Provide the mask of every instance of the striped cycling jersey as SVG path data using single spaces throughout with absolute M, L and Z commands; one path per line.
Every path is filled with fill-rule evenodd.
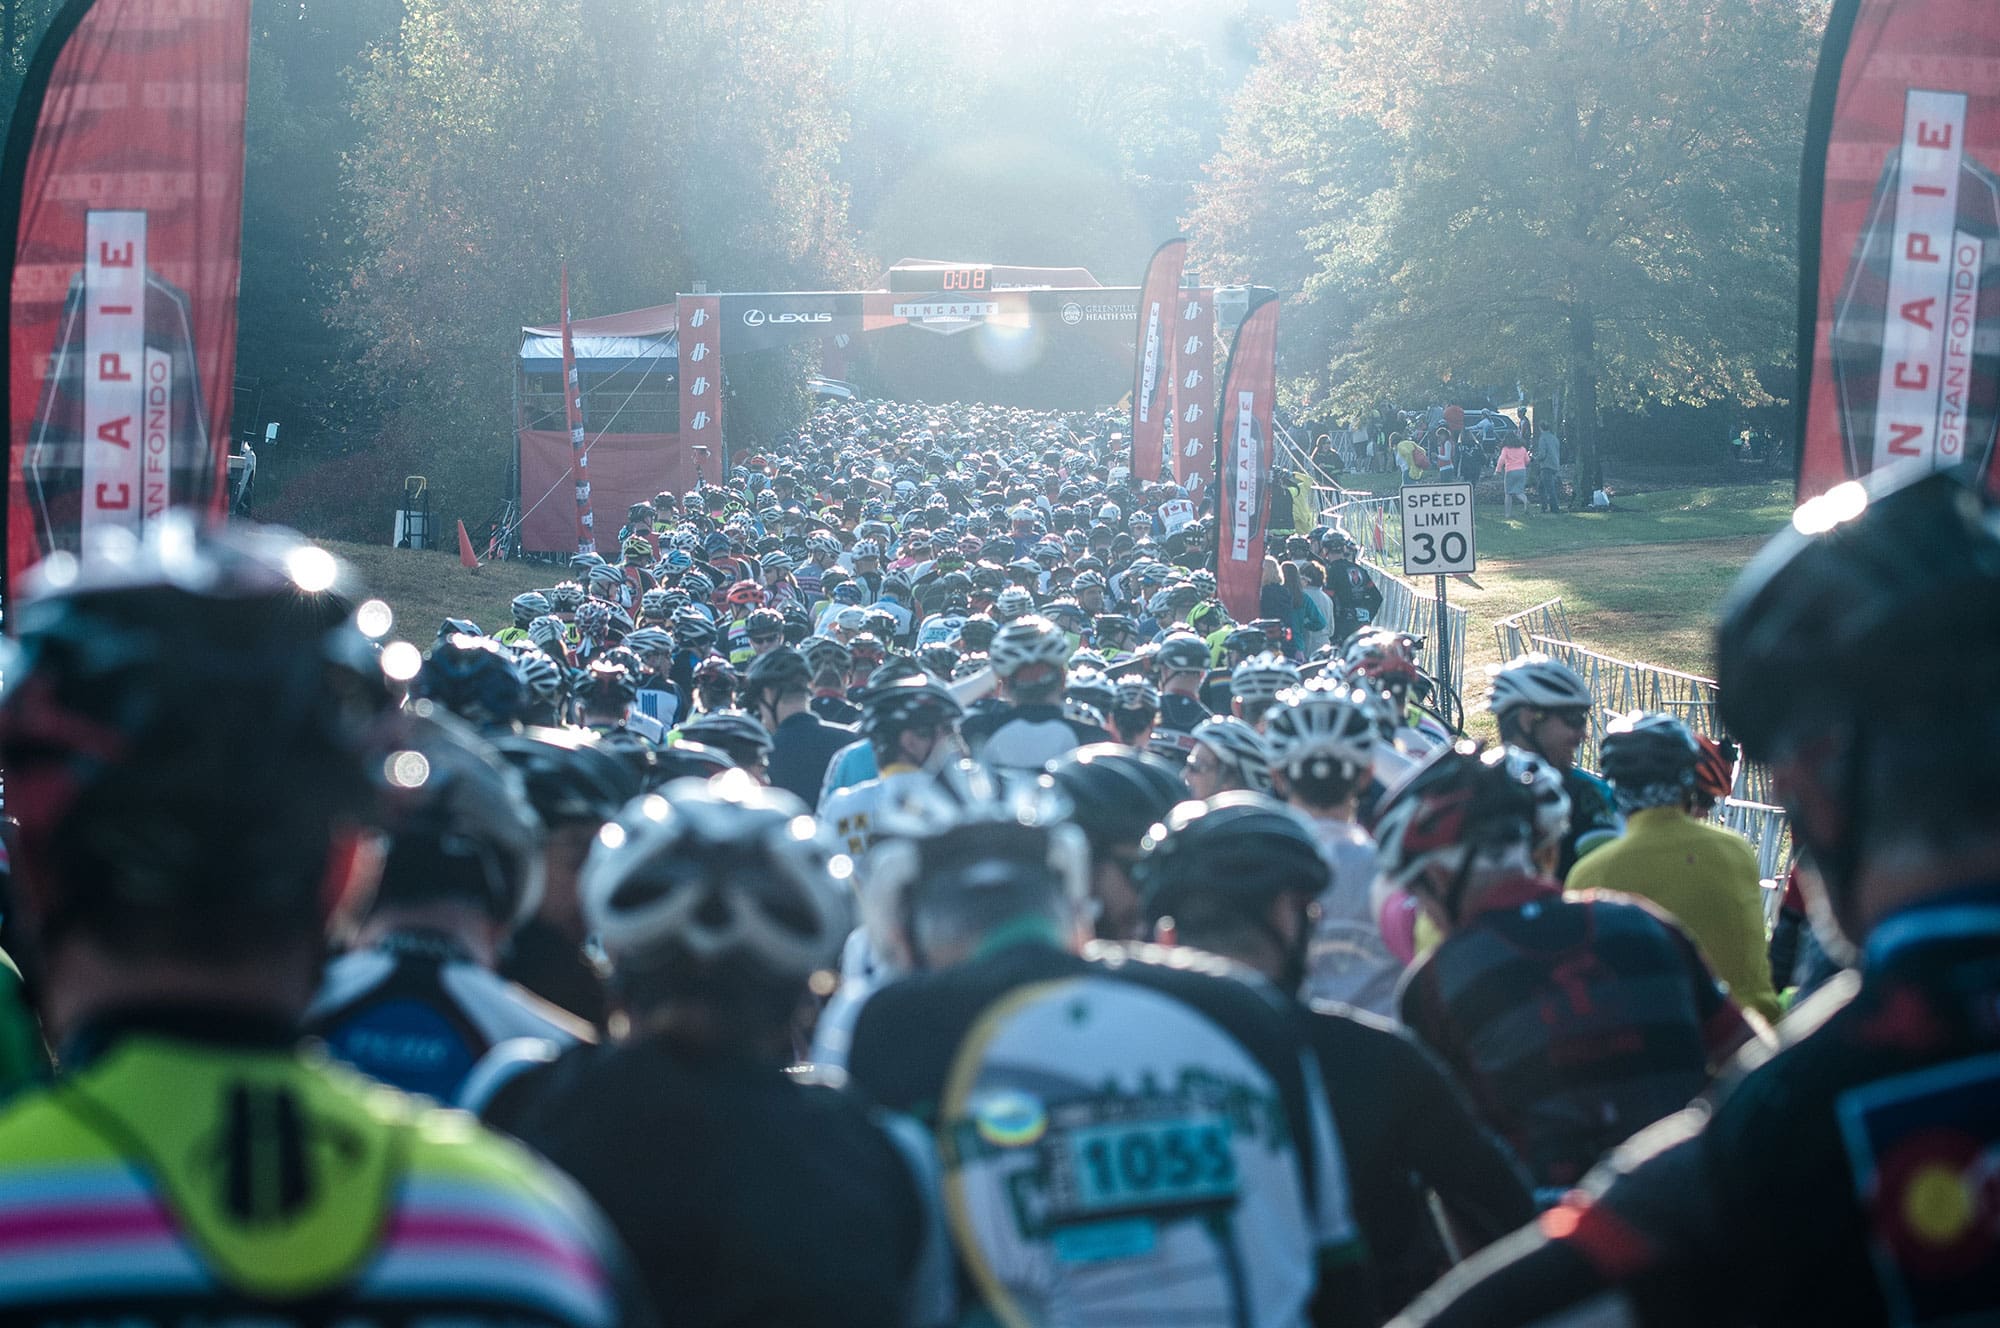
M 643 1321 L 592 1207 L 542 1164 L 470 1122 L 289 1049 L 282 1029 L 211 1011 L 181 1011 L 102 1026 L 66 1060 L 74 1072 L 52 1087 L 17 1099 L 0 1117 L 0 1322 L 40 1324 L 96 1322 L 141 1326 L 242 1320 L 260 1324 L 441 1322 L 571 1328 Z
M 1710 1073 L 1745 1035 L 1743 1016 L 1683 933 L 1650 907 L 1615 896 L 1563 896 L 1554 882 L 1525 878 L 1490 889 L 1450 936 L 1408 973 L 1400 1000 L 1403 1022 L 1448 1064 L 1491 1127 L 1512 1145 L 1540 1191 L 1561 1191 L 1577 1183 L 1598 1157 L 1640 1129 L 1682 1108 L 1706 1087 Z

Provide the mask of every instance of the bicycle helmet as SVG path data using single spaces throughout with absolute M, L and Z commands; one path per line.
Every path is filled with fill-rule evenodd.
M 1419 646 L 1416 639 L 1408 634 L 1376 629 L 1362 632 L 1345 650 L 1342 662 L 1343 678 L 1358 686 L 1365 685 L 1384 690 L 1401 703 L 1411 687 L 1423 677 L 1417 658 Z
M 681 587 L 695 603 L 706 604 L 712 601 L 716 592 L 715 582 L 701 571 L 690 571 L 681 578 Z
M 950 724 L 955 726 L 963 717 L 965 710 L 948 688 L 927 673 L 917 673 L 870 686 L 860 697 L 862 716 L 858 726 L 860 733 L 878 746 L 893 747 L 896 737 L 913 728 Z
M 637 628 L 626 635 L 622 647 L 632 652 L 644 662 L 650 662 L 650 657 L 670 655 L 675 647 L 675 637 L 667 630 L 657 627 L 648 626 Z
M 600 832 L 581 873 L 579 885 L 585 918 L 611 969 L 611 982 L 629 998 L 723 997 L 752 1003 L 781 1018 L 810 974 L 832 963 L 853 922 L 844 887 L 852 864 L 831 852 L 803 805 L 789 793 L 760 786 L 749 775 L 728 771 L 712 780 L 683 779 L 631 804 Z
M 586 729 L 541 727 L 500 735 L 493 744 L 499 756 L 520 774 L 527 797 L 543 824 L 550 827 L 566 824 L 598 824 L 612 818 L 625 803 L 642 792 L 640 781 L 625 762 L 603 749 L 598 735 Z
M 1074 823 L 1082 830 L 1094 854 L 1101 856 L 1117 846 L 1135 844 L 1178 803 L 1189 798 L 1188 790 L 1176 769 L 1161 759 L 1111 742 L 1088 745 L 1051 762 L 1045 780 L 1071 802 Z
M 447 617 L 441 624 L 436 637 L 436 641 L 443 641 L 454 635 L 464 635 L 474 637 L 481 637 L 485 635 L 477 623 L 465 618 Z
M 656 588 L 642 593 L 640 600 L 640 611 L 642 616 L 650 620 L 665 621 L 671 614 L 675 607 L 672 601 L 672 592 L 666 589 Z
M 628 705 L 638 696 L 638 680 L 629 669 L 620 663 L 601 658 L 591 662 L 575 679 L 576 696 L 587 705 Z
M 1261 629 L 1250 627 L 1239 627 L 1227 633 L 1223 643 L 1226 651 L 1241 654 L 1248 657 L 1266 653 L 1269 648 L 1268 634 Z
M 967 617 L 959 629 L 959 643 L 967 653 L 983 654 L 991 649 L 991 644 L 1000 626 L 990 615 L 974 614 Z
M 822 636 L 810 636 L 800 643 L 798 649 L 815 678 L 825 673 L 832 672 L 844 678 L 852 669 L 852 655 L 848 647 L 830 637 Z
M 701 651 L 713 645 L 717 638 L 717 629 L 711 617 L 701 609 L 691 604 L 675 610 L 672 617 L 670 630 L 678 648 Z
M 726 597 L 727 602 L 734 606 L 759 606 L 765 603 L 766 593 L 762 586 L 751 580 L 742 580 L 730 585 Z
M 842 545 L 838 539 L 827 533 L 821 532 L 807 537 L 806 545 L 808 552 L 812 554 L 815 560 L 823 564 L 837 560 L 843 551 Z
M 1076 574 L 1071 588 L 1079 595 L 1089 589 L 1106 590 L 1109 586 L 1104 576 L 1097 571 L 1087 569 Z
M 325 921 L 327 857 L 339 825 L 369 818 L 382 768 L 375 727 L 391 704 L 378 658 L 354 623 L 350 575 L 337 558 L 293 535 L 235 524 L 219 528 L 171 511 L 134 538 L 125 531 L 89 534 L 81 563 L 53 558 L 28 574 L 6 608 L 18 640 L 0 691 L 0 758 L 20 831 L 16 883 L 30 893 L 44 946 L 78 924 L 121 954 L 169 953 L 197 959 L 238 958 L 264 944 L 318 933 Z
M 770 608 L 759 607 L 751 610 L 744 620 L 746 634 L 753 638 L 760 635 L 775 635 L 782 637 L 785 623 L 782 614 Z
M 1520 748 L 1505 747 L 1505 757 L 1511 772 L 1529 785 L 1536 806 L 1532 827 L 1532 848 L 1539 853 L 1559 843 L 1568 832 L 1571 814 L 1571 801 L 1560 774 L 1538 755 Z
M 1522 707 L 1544 710 L 1590 709 L 1594 703 L 1588 688 L 1577 674 L 1566 665 L 1541 652 L 1523 654 L 1503 665 L 1488 669 L 1490 693 L 1486 707 L 1500 720 Z
M 939 679 L 950 679 L 961 657 L 959 650 L 950 644 L 938 642 L 920 647 L 917 652 L 918 663 L 928 672 Z
M 1122 680 L 1115 688 L 1112 710 L 1123 712 L 1138 711 L 1158 712 L 1162 698 L 1160 692 L 1150 683 L 1141 678 Z
M 553 616 L 543 616 L 529 623 L 527 629 L 530 641 L 547 654 L 565 659 L 568 655 L 568 643 L 565 623 Z
M 1693 734 L 1681 720 L 1663 713 L 1636 710 L 1612 720 L 1599 747 L 1602 773 L 1612 784 L 1622 811 L 1631 811 L 1649 807 L 1681 804 L 1694 789 L 1701 752 Z
M 372 907 L 424 905 L 448 901 L 476 902 L 494 921 L 512 927 L 528 919 L 540 904 L 544 886 L 540 822 L 528 799 L 522 777 L 468 727 L 446 714 L 405 714 L 394 728 L 392 748 L 384 763 L 384 827 L 391 836 Z
M 998 593 L 993 606 L 992 615 L 997 622 L 1005 624 L 1034 614 L 1035 606 L 1033 597 L 1027 590 L 1017 586 L 1010 586 Z
M 899 624 L 897 619 L 885 611 L 872 609 L 865 612 L 863 622 L 863 632 L 885 643 L 892 641 L 899 635 Z
M 592 568 L 604 565 L 604 559 L 595 552 L 579 552 L 569 558 L 569 564 L 580 580 L 587 576 Z
M 552 611 L 551 603 L 540 591 L 528 591 L 515 596 L 511 603 L 514 625 L 518 628 L 526 629 L 535 618 L 549 615 Z
M 1264 652 L 1240 662 L 1230 673 L 1231 696 L 1247 703 L 1272 701 L 1285 691 L 1299 686 L 1302 680 L 1299 669 L 1281 656 L 1270 652 Z
M 1064 668 L 1070 652 L 1068 639 L 1055 625 L 1044 618 L 1030 614 L 1010 621 L 994 635 L 987 652 L 994 672 L 1003 679 L 1010 679 L 1031 667 Z
M 788 603 L 779 611 L 783 624 L 783 638 L 788 645 L 796 646 L 804 641 L 812 633 L 812 620 L 804 608 L 796 603 Z
M 805 693 L 811 690 L 812 673 L 802 653 L 788 646 L 781 646 L 753 659 L 747 668 L 740 690 L 742 699 L 747 703 L 769 698 L 774 700 L 790 692 Z
M 741 768 L 746 769 L 767 762 L 774 743 L 768 730 L 750 714 L 738 708 L 723 708 L 690 718 L 679 727 L 681 736 L 723 751 Z
M 621 594 L 627 582 L 622 568 L 609 564 L 598 564 L 589 570 L 587 584 L 592 593 L 607 599 Z
M 1163 673 L 1190 672 L 1207 672 L 1210 660 L 1210 651 L 1206 642 L 1191 633 L 1173 631 L 1161 641 L 1156 660 Z
M 796 565 L 792 557 L 780 550 L 765 554 L 761 558 L 762 570 L 767 574 L 774 572 L 790 573 Z
M 1381 735 L 1375 713 L 1364 693 L 1351 689 L 1308 684 L 1281 692 L 1267 715 L 1265 734 L 1273 765 L 1294 779 L 1337 780 L 1352 783 L 1365 778 L 1372 767 Z
M 622 545 L 622 555 L 628 561 L 644 561 L 652 559 L 655 555 L 652 542 L 640 534 L 635 533 L 627 538 Z
M 1184 925 L 1220 915 L 1268 924 L 1269 905 L 1285 895 L 1296 895 L 1306 906 L 1327 888 L 1328 865 L 1311 830 L 1301 817 L 1267 794 L 1240 790 L 1226 792 L 1207 802 L 1184 801 L 1145 834 L 1133 873 L 1150 920 L 1170 916 Z M 1291 942 L 1280 941 L 1281 951 L 1301 950 L 1296 959 L 1301 969 L 1311 929 L 1302 925 Z
M 623 606 L 615 602 L 610 602 L 606 604 L 607 624 L 607 640 L 613 642 L 621 641 L 634 627 L 633 621 Z
M 712 656 L 702 660 L 696 667 L 692 676 L 696 687 L 707 687 L 720 684 L 727 684 L 733 692 L 738 679 L 737 672 L 729 661 L 719 656 Z
M 610 604 L 603 600 L 593 599 L 587 601 L 576 610 L 575 624 L 580 635 L 587 640 L 599 643 L 608 637 L 611 627 Z
M 1383 797 L 1371 828 L 1377 843 L 1378 871 L 1386 884 L 1437 904 L 1448 920 L 1455 920 L 1475 865 L 1497 869 L 1511 864 L 1523 870 L 1538 814 L 1534 783 L 1510 765 L 1505 749 L 1461 741 L 1438 752 Z
M 559 705 L 564 698 L 565 682 L 563 671 L 547 654 L 536 648 L 516 650 L 514 661 L 517 672 L 531 707 L 541 707 L 546 711 Z
M 426 658 L 411 687 L 411 697 L 438 706 L 477 726 L 494 726 L 514 723 L 520 716 L 526 701 L 526 689 L 514 656 L 489 638 L 456 633 L 437 643 Z
M 1069 674 L 1065 690 L 1066 698 L 1078 700 L 1106 714 L 1115 706 L 1117 689 L 1105 673 L 1096 668 L 1074 668 Z
M 655 776 L 658 783 L 662 784 L 679 779 L 708 779 L 738 767 L 725 752 L 698 742 L 680 739 L 656 751 L 654 760 Z
M 553 613 L 575 613 L 588 597 L 587 592 L 583 586 L 575 582 L 564 582 L 550 588 L 547 593 Z
M 850 607 L 859 607 L 864 595 L 862 584 L 855 581 L 843 581 L 833 586 L 828 592 L 832 603 Z
M 1272 752 L 1264 737 L 1252 726 L 1232 716 L 1215 716 L 1203 721 L 1190 734 L 1193 741 L 1209 749 L 1221 763 L 1235 770 L 1240 782 L 1251 791 L 1268 791 L 1271 787 Z
M 1736 744 L 1726 739 L 1720 741 L 1698 733 L 1693 736 L 1700 750 L 1695 773 L 1695 791 L 1698 799 L 1705 800 L 1711 806 L 1730 797 L 1733 792 L 1737 765 L 1740 754 Z
M 858 539 L 849 551 L 853 561 L 858 562 L 863 560 L 878 559 L 882 556 L 882 549 L 879 543 L 872 539 Z

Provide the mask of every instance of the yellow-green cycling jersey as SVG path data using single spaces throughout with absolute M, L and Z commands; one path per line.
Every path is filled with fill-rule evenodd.
M 126 1019 L 89 1032 L 67 1056 L 68 1077 L 15 1099 L 0 1115 L 0 1320 L 165 1324 L 206 1321 L 222 1310 L 266 1324 L 415 1321 L 572 1328 L 640 1322 L 645 1317 L 591 1207 L 549 1169 L 460 1114 L 433 1109 L 292 1048 L 283 1029 L 207 1010 Z

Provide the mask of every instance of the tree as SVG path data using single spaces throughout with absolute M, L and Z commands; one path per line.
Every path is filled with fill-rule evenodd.
M 1797 165 L 1821 8 L 1814 0 L 1712 0 L 1694 7 L 1662 0 L 1471 0 L 1445 8 L 1406 0 L 1311 4 L 1290 39 L 1322 56 L 1315 85 L 1326 114 L 1317 124 L 1288 120 L 1267 104 L 1238 105 L 1239 118 L 1281 127 L 1285 162 L 1327 189 L 1297 230 L 1317 265 L 1305 294 L 1351 304 L 1332 369 L 1350 406 L 1436 383 L 1563 383 L 1582 489 L 1598 482 L 1598 404 L 1770 402 L 1763 372 L 1788 364 L 1795 291 Z M 1385 149 L 1377 162 L 1349 157 L 1334 175 L 1316 173 L 1358 124 Z M 1256 165 L 1241 151 L 1220 163 L 1226 170 Z
M 348 188 L 361 229 L 337 319 L 367 340 L 361 363 L 373 385 L 423 413 L 434 433 L 445 501 L 472 511 L 498 491 L 510 430 L 507 383 L 521 325 L 555 317 L 559 266 L 568 262 L 579 315 L 662 301 L 701 278 L 720 288 L 814 287 L 857 270 L 846 240 L 845 197 L 832 175 L 844 124 L 831 99 L 811 0 L 742 0 L 723 6 L 696 0 L 409 0 L 397 42 L 373 50 L 354 92 L 363 138 L 348 160 Z M 768 372 L 749 364 L 731 372 L 738 404 L 730 428 L 773 429 L 773 395 L 753 388 Z
M 42 35 L 65 0 L 0 0 L 0 143 L 11 124 L 16 104 L 22 89 L 28 67 L 39 45 Z

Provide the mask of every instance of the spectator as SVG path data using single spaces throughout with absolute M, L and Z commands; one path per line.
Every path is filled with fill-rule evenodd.
M 1275 619 L 1290 631 L 1295 621 L 1297 601 L 1291 590 L 1285 583 L 1280 564 L 1276 558 L 1267 555 L 1264 560 L 1258 616 L 1265 619 Z M 1280 646 L 1290 653 L 1288 643 L 1273 642 L 1273 646 Z
M 1331 639 L 1337 619 L 1333 602 L 1326 589 L 1326 571 L 1318 561 L 1307 559 L 1298 564 L 1304 585 L 1303 597 L 1319 616 L 1321 627 L 1308 633 L 1301 643 L 1301 651 L 1308 658 Z
M 1534 458 L 1543 512 L 1554 513 L 1561 511 L 1561 482 L 1560 478 L 1561 448 L 1560 441 L 1552 429 L 1544 427 L 1538 431 L 1534 449 Z
M 1531 459 L 1530 454 L 1517 437 L 1512 437 L 1503 447 L 1499 455 L 1498 465 L 1503 477 L 1504 515 L 1511 517 L 1513 503 L 1516 497 L 1522 498 L 1524 515 L 1532 509 L 1527 498 L 1527 484 Z

